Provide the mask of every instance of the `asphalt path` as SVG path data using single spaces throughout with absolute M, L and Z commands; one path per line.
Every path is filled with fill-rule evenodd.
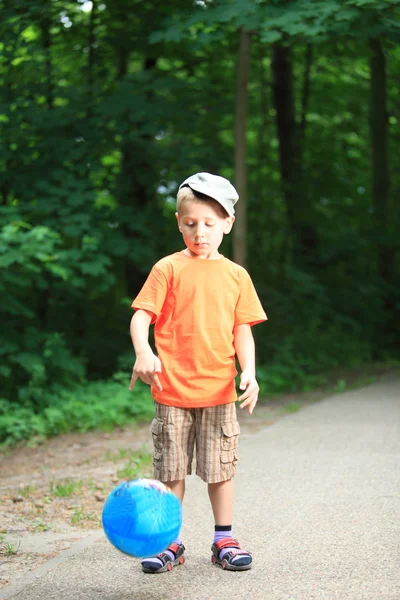
M 235 513 L 234 534 L 245 548 L 253 551 L 254 569 L 244 572 L 226 572 L 210 562 L 213 522 L 205 485 L 195 476 L 188 477 L 182 537 L 186 547 L 187 562 L 168 573 L 150 576 L 142 573 L 138 560 L 121 554 L 109 544 L 101 532 L 80 542 L 61 555 L 19 580 L 17 584 L 0 591 L 0 598 L 24 600 L 220 600 L 400 600 L 400 377 L 391 375 L 368 387 L 333 396 L 286 417 L 271 426 L 241 440 L 238 472 L 235 481 Z

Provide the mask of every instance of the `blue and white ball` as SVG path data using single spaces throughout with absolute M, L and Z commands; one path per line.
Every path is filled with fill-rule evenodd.
M 103 507 L 102 520 L 104 531 L 109 541 L 119 550 L 129 555 L 142 558 L 153 556 L 164 551 L 179 534 L 182 523 L 182 511 L 180 501 L 165 485 L 158 481 L 149 479 L 137 479 L 119 484 L 108 496 Z

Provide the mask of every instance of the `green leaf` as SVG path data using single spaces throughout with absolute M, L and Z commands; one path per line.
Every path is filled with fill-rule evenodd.
M 346 10 L 342 10 L 336 13 L 335 18 L 338 21 L 348 21 L 357 20 L 361 15 L 360 11 L 358 9 L 354 8 L 350 8 Z
M 281 39 L 282 38 L 282 34 L 278 31 L 270 30 L 272 31 L 262 31 L 260 35 L 262 42 L 267 43 L 273 43 Z

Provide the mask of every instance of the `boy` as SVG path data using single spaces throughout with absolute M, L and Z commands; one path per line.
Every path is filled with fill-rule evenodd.
M 184 181 L 178 190 L 176 219 L 187 248 L 162 259 L 154 267 L 132 306 L 135 310 L 130 329 L 136 357 L 130 386 L 131 390 L 138 378 L 150 385 L 155 403 L 155 417 L 152 423 L 154 477 L 164 483 L 183 501 L 185 489 L 185 475 L 190 474 L 194 447 L 196 443 L 196 472 L 208 485 L 208 491 L 215 522 L 212 562 L 229 570 L 248 570 L 253 559 L 232 536 L 233 477 L 236 469 L 239 426 L 236 417 L 236 399 L 251 415 L 257 401 L 259 388 L 255 376 L 255 349 L 250 326 L 267 320 L 248 273 L 241 267 L 219 254 L 219 247 L 225 234 L 231 231 L 234 220 L 234 206 L 238 199 L 238 193 L 227 179 L 207 173 L 197 173 Z M 179 537 L 164 552 L 155 557 L 142 560 L 142 570 L 147 573 L 160 573 L 184 562 L 184 547 Z M 238 399 L 235 390 L 235 354 L 241 367 L 240 388 L 244 392 Z M 154 354 L 148 342 L 149 326 L 155 323 L 155 340 L 158 356 Z

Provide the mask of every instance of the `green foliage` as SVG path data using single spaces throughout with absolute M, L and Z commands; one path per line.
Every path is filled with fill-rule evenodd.
M 311 373 L 303 366 L 296 363 L 295 365 L 278 362 L 266 367 L 259 367 L 257 370 L 257 377 L 260 388 L 260 395 L 265 397 L 288 392 L 296 392 L 309 391 L 325 383 L 325 379 L 323 375 L 319 374 Z
M 34 438 L 44 439 L 56 435 L 73 431 L 84 432 L 97 429 L 109 430 L 115 427 L 121 427 L 132 421 L 149 419 L 153 413 L 153 402 L 147 389 L 143 386 L 138 385 L 134 393 L 127 391 L 127 383 L 121 383 L 118 375 L 115 380 L 91 382 L 68 390 L 59 389 L 57 394 L 45 396 L 45 406 L 37 414 L 30 408 L 26 408 L 8 401 L 4 399 L 0 401 L 0 444 L 4 446 L 11 445 Z
M 177 43 L 183 39 L 201 39 L 203 43 L 207 44 L 218 38 L 218 26 L 228 23 L 236 28 L 242 27 L 250 31 L 256 31 L 264 43 L 273 43 L 281 39 L 295 38 L 320 42 L 334 36 L 347 35 L 364 38 L 374 37 L 383 33 L 400 35 L 399 2 L 396 0 L 383 0 L 379 2 L 372 0 L 347 0 L 343 2 L 336 0 L 293 0 L 289 3 L 280 1 L 270 2 L 262 2 L 243 0 L 231 0 L 228 4 L 224 1 L 219 0 L 208 5 L 200 2 L 195 9 L 167 19 L 164 23 L 164 28 L 151 34 L 150 39 L 153 43 L 163 41 L 173 42 Z

